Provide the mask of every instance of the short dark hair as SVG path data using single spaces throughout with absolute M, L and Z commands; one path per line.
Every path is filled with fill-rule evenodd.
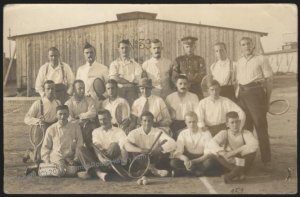
M 77 79 L 73 82 L 72 86 L 74 90 L 75 89 L 75 85 L 78 83 L 83 83 L 85 85 L 84 81 L 79 79 Z
M 184 119 L 187 117 L 191 117 L 196 118 L 197 121 L 198 119 L 198 118 L 197 114 L 193 111 L 188 111 L 186 114 L 185 112 Z
M 131 43 L 130 42 L 128 39 L 124 39 L 119 42 L 118 43 L 118 47 L 120 47 L 120 44 L 125 44 L 130 46 Z
M 241 38 L 239 43 L 241 44 L 242 39 L 243 40 L 247 40 L 251 42 L 252 44 L 253 42 L 252 38 L 248 37 L 243 37 Z
M 56 107 L 56 111 L 63 110 L 68 110 L 69 112 L 69 109 L 67 105 L 60 105 Z
M 93 48 L 94 51 L 96 51 L 95 47 L 88 42 L 86 42 L 84 47 L 84 51 L 86 49 Z
M 151 117 L 152 119 L 153 120 L 154 120 L 154 116 L 151 112 L 147 111 L 146 111 L 142 113 L 140 117 L 141 118 L 145 116 L 147 117 Z
M 46 80 L 43 84 L 43 88 L 44 88 L 46 84 L 54 84 L 56 83 L 52 80 Z
M 106 84 L 112 84 L 116 87 L 118 87 L 118 85 L 117 81 L 113 79 L 108 79 L 110 80 L 107 80 Z
M 238 113 L 234 111 L 229 111 L 231 112 L 226 113 L 226 122 L 231 118 L 239 118 L 239 117 Z
M 152 43 L 156 44 L 157 43 L 162 43 L 160 40 L 155 38 L 156 39 L 152 39 L 151 42 Z
M 54 53 L 54 51 L 58 53 L 60 56 L 60 51 L 55 47 L 50 47 L 48 50 L 48 52 L 53 51 Z
M 208 87 L 215 86 L 216 85 L 220 87 L 221 86 L 219 82 L 216 80 L 211 80 L 211 81 L 207 83 L 207 87 L 210 88 Z
M 99 111 L 98 114 L 99 115 L 103 115 L 107 114 L 109 118 L 112 118 L 110 111 L 105 109 L 103 109 Z
M 225 50 L 227 50 L 226 45 L 224 42 L 218 42 L 213 45 L 215 46 L 223 46 Z
M 177 83 L 178 79 L 184 79 L 188 80 L 187 76 L 183 74 L 179 74 L 181 75 L 177 75 L 175 78 L 175 79 Z

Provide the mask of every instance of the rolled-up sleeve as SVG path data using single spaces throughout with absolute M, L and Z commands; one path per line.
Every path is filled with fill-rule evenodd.
M 40 101 L 38 100 L 39 101 L 35 101 L 32 105 L 29 110 L 26 114 L 24 119 L 24 123 L 28 125 L 37 125 L 40 119 L 39 120 L 38 115 L 40 110 L 40 106 L 39 105 Z
M 241 154 L 242 156 L 252 153 L 256 152 L 258 148 L 258 141 L 250 131 L 245 130 L 243 131 L 243 135 L 245 142 L 245 146 L 244 144 L 241 152 Z
M 114 61 L 110 64 L 109 69 L 109 76 L 110 80 L 112 77 L 119 76 L 119 75 L 117 67 L 117 63 Z
M 73 72 L 68 64 L 64 64 L 64 68 L 66 73 L 67 79 L 67 83 L 69 88 L 70 87 L 72 86 L 75 79 L 74 73 Z
M 224 130 L 222 131 L 221 131 L 212 138 L 207 144 L 204 149 L 204 154 L 212 154 L 216 155 L 218 151 L 224 150 L 224 147 L 221 146 L 224 144 L 227 139 L 226 131 Z
M 203 101 L 200 101 L 195 111 L 196 111 L 196 113 L 198 117 L 198 127 L 200 127 L 200 128 L 205 126 L 205 122 L 204 117 L 205 117 L 204 112 L 204 105 Z
M 82 113 L 79 115 L 80 119 L 90 119 L 96 117 L 97 112 L 96 111 L 96 104 L 93 98 L 87 98 L 88 108 L 87 112 Z
M 269 62 L 268 58 L 264 56 L 262 56 L 261 59 L 261 63 L 260 63 L 264 77 L 267 78 L 269 78 L 273 76 L 273 72 Z
M 35 87 L 36 92 L 40 94 L 41 97 L 45 95 L 44 94 L 43 86 L 45 75 L 44 77 L 45 73 L 44 75 L 45 71 L 45 67 L 44 65 L 40 67 L 36 80 Z

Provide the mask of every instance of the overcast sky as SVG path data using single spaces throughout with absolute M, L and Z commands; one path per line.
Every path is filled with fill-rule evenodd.
M 7 36 L 10 28 L 11 30 L 11 35 L 17 35 L 56 29 L 116 20 L 116 14 L 119 13 L 138 11 L 157 13 L 157 19 L 163 19 L 184 22 L 199 23 L 209 25 L 228 27 L 266 32 L 270 35 L 261 39 L 265 51 L 270 51 L 279 50 L 285 40 L 296 41 L 297 37 L 297 9 L 296 5 L 290 4 L 237 4 L 230 5 L 218 4 L 201 4 L 196 5 L 186 4 L 159 4 L 126 4 L 122 5 L 94 4 L 36 4 L 32 5 L 24 4 L 14 4 L 4 7 L 4 22 L 3 26 L 4 40 L 4 51 L 8 57 L 9 51 Z M 14 42 L 12 42 L 12 52 L 14 47 Z

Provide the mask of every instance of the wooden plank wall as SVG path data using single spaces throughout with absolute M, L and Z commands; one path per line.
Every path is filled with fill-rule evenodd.
M 122 21 L 107 23 L 69 29 L 66 29 L 25 36 L 16 37 L 17 55 L 17 88 L 26 87 L 27 74 L 26 73 L 26 62 L 31 62 L 30 69 L 31 69 L 30 76 L 31 87 L 34 88 L 35 80 L 39 69 L 47 60 L 47 51 L 51 46 L 55 46 L 60 50 L 62 61 L 68 63 L 71 67 L 75 75 L 77 68 L 85 63 L 83 52 L 83 48 L 86 40 L 96 47 L 96 51 L 97 61 L 109 66 L 112 61 L 118 57 L 118 42 L 122 39 L 129 39 L 132 45 L 131 56 L 141 63 L 150 58 L 150 40 L 156 38 L 160 39 L 163 44 L 163 56 L 172 60 L 178 56 L 183 54 L 182 44 L 180 41 L 181 38 L 188 35 L 198 37 L 196 45 L 196 54 L 200 55 L 205 58 L 207 65 L 211 65 L 215 61 L 212 49 L 214 43 L 221 41 L 226 43 L 228 52 L 231 58 L 235 60 L 239 57 L 240 53 L 239 46 L 239 41 L 242 36 L 248 36 L 255 39 L 256 49 L 260 54 L 261 50 L 260 46 L 260 34 L 238 30 L 234 30 L 221 28 L 193 25 L 156 20 L 138 19 L 139 20 Z M 30 57 L 26 57 L 27 43 L 30 43 Z

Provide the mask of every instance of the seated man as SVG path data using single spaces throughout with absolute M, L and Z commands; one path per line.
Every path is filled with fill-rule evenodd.
M 170 131 L 169 126 L 171 123 L 171 118 L 166 105 L 162 98 L 159 97 L 151 94 L 152 88 L 153 88 L 151 79 L 143 78 L 139 81 L 139 82 L 138 86 L 142 96 L 133 102 L 131 113 L 132 114 L 131 119 L 130 130 L 134 129 L 138 125 L 140 125 L 140 121 L 142 120 L 137 117 L 141 117 L 142 112 L 148 111 L 152 113 L 154 117 L 154 121 L 153 126 L 155 127 L 159 127 L 164 130 L 167 134 L 171 135 Z
M 195 112 L 190 111 L 185 114 L 185 122 L 188 128 L 184 130 L 179 134 L 177 141 L 177 149 L 173 155 L 174 159 L 172 159 L 170 164 L 174 171 L 174 176 L 191 175 L 195 176 L 210 175 L 218 175 L 220 169 L 218 163 L 214 160 L 210 158 L 208 154 L 204 151 L 205 147 L 212 137 L 209 131 L 204 131 L 200 129 L 197 125 L 198 118 Z
M 162 130 L 158 128 L 153 128 L 154 121 L 154 117 L 152 113 L 146 110 L 141 116 L 141 127 L 138 128 L 130 132 L 127 137 L 127 141 L 124 145 L 125 150 L 130 153 L 132 157 L 136 156 L 137 154 L 144 153 L 148 152 L 154 141 L 157 136 Z M 169 162 L 170 152 L 173 152 L 176 148 L 176 144 L 174 140 L 170 137 L 164 133 L 160 137 L 157 144 L 155 146 L 150 158 L 150 164 L 149 169 L 153 175 L 158 176 L 164 177 L 168 175 L 168 170 L 167 172 Z M 165 168 L 161 170 L 157 168 Z
M 76 175 L 77 170 L 70 172 L 68 170 L 70 166 L 75 166 L 78 162 L 76 156 L 76 151 L 78 147 L 83 145 L 83 141 L 81 132 L 80 128 L 77 124 L 68 122 L 69 111 L 67 105 L 63 105 L 56 108 L 57 113 L 56 114 L 58 120 L 59 121 L 49 127 L 46 132 L 44 141 L 42 145 L 41 152 L 41 159 L 44 162 L 35 167 L 32 167 L 30 170 L 38 171 L 38 176 L 56 176 L 61 177 L 67 175 L 72 176 Z
M 234 178 L 239 177 L 242 179 L 244 178 L 244 173 L 248 171 L 252 164 L 255 157 L 256 152 L 258 148 L 258 141 L 250 131 L 241 129 L 240 128 L 241 121 L 237 112 L 230 112 L 226 114 L 226 124 L 229 129 L 220 131 L 207 145 L 207 152 L 214 155 L 215 158 L 226 168 L 231 172 L 224 175 L 224 182 L 227 183 L 233 180 Z
M 107 99 L 103 101 L 103 108 L 109 111 L 112 117 L 112 122 L 113 126 L 118 127 L 122 128 L 127 134 L 129 132 L 128 128 L 130 123 L 130 107 L 128 103 L 125 99 L 118 96 L 118 85 L 116 81 L 112 79 L 110 79 L 106 84 L 106 90 L 108 97 Z M 119 124 L 116 118 L 116 113 L 120 113 L 117 115 L 120 116 L 121 124 Z M 119 111 L 116 112 L 116 110 L 117 106 L 121 106 Z
M 235 111 L 238 113 L 241 120 L 241 126 L 242 128 L 245 122 L 245 114 L 241 108 L 239 106 L 229 99 L 224 97 L 220 96 L 220 85 L 218 81 L 214 80 L 212 80 L 208 85 L 208 90 L 209 96 L 201 100 L 200 101 L 197 109 L 196 112 L 199 118 L 198 125 L 203 130 L 207 130 L 208 128 L 211 133 L 213 137 L 214 136 L 220 131 L 224 129 L 226 129 L 226 113 L 230 112 L 231 111 Z
M 84 172 L 79 172 L 78 175 L 79 178 L 86 179 L 91 178 L 94 173 L 98 177 L 104 181 L 107 181 L 107 173 L 111 172 L 111 168 L 108 166 L 112 162 L 117 164 L 126 165 L 127 163 L 127 153 L 123 147 L 124 143 L 126 139 L 126 134 L 122 129 L 112 126 L 111 120 L 112 118 L 110 112 L 107 110 L 103 110 L 98 112 L 98 118 L 101 126 L 93 131 L 92 135 L 93 143 L 97 148 L 94 148 L 94 151 L 90 151 L 90 150 L 83 146 L 78 149 L 78 157 L 85 170 Z
M 185 121 L 184 120 L 184 116 L 187 112 L 195 110 L 199 102 L 198 96 L 195 94 L 188 91 L 188 80 L 186 76 L 184 75 L 178 75 L 176 78 L 176 82 L 177 92 L 175 92 L 167 96 L 166 101 L 166 106 L 167 104 L 172 120 L 172 124 L 171 122 L 170 128 L 173 134 L 173 138 L 176 140 L 181 130 L 186 127 Z
M 57 121 L 56 111 L 56 107 L 60 105 L 60 101 L 55 98 L 55 85 L 54 81 L 48 80 L 44 82 L 43 87 L 44 96 L 43 96 L 38 100 L 34 102 L 25 116 L 24 120 L 25 124 L 32 126 L 35 125 L 42 125 L 45 131 L 50 125 L 51 125 Z M 40 150 L 41 146 L 37 148 L 37 158 L 33 158 L 33 151 L 31 150 L 27 150 L 24 157 L 23 158 L 23 162 L 27 162 L 28 159 L 31 159 L 33 161 L 40 161 L 41 157 L 40 156 Z M 42 133 L 36 133 L 35 140 L 35 141 L 39 141 L 43 140 L 42 137 Z
M 94 98 L 85 96 L 85 85 L 83 81 L 81 80 L 75 80 L 73 84 L 73 88 L 74 92 L 73 96 L 65 103 L 68 106 L 69 110 L 69 121 L 73 123 L 78 123 L 81 127 L 83 138 L 85 145 L 89 147 L 92 143 L 92 136 L 91 132 L 96 128 L 96 113 L 97 115 Z

